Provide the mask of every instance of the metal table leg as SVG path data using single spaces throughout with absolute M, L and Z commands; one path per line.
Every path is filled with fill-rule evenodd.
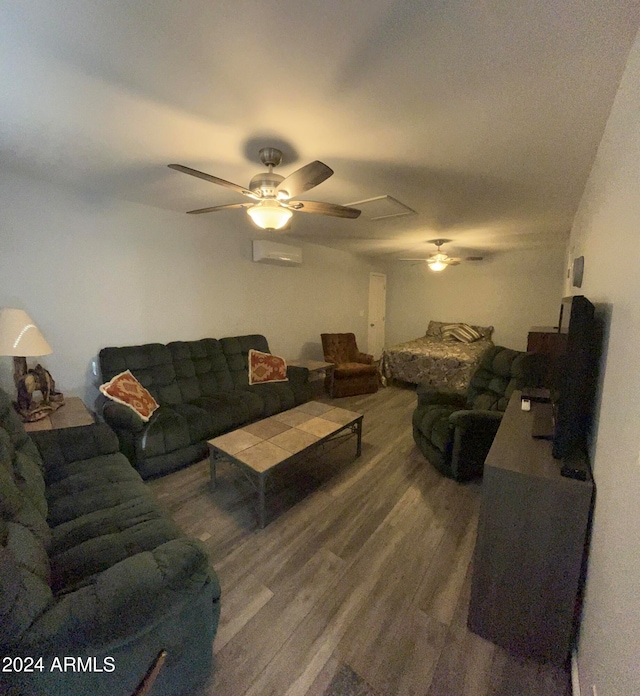
M 266 473 L 262 473 L 258 475 L 258 505 L 259 525 L 262 530 L 266 525 Z
M 363 420 L 361 417 L 356 423 L 357 446 L 356 451 L 356 458 L 359 458 L 361 456 L 362 432 L 362 426 Z
M 215 490 L 217 484 L 216 477 L 216 464 L 217 456 L 215 452 L 210 450 L 210 457 L 209 455 L 210 463 L 210 481 L 211 489 Z

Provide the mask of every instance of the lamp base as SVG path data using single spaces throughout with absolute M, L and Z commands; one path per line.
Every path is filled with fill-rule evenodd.
M 55 389 L 55 383 L 49 372 L 39 364 L 33 369 L 26 369 L 26 359 L 14 358 L 16 369 L 14 376 L 18 393 L 15 407 L 23 422 L 33 422 L 42 419 L 65 403 L 63 394 Z M 41 391 L 43 399 L 39 403 L 34 400 L 33 395 L 36 391 Z M 18 369 L 18 361 L 20 361 L 20 369 Z

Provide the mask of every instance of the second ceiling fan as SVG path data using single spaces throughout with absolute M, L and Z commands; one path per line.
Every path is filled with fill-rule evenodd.
M 439 248 L 452 240 L 436 239 L 428 242 L 436 245 L 436 252 L 427 258 L 408 258 L 398 259 L 401 261 L 425 261 L 431 270 L 437 272 L 443 271 L 448 266 L 459 265 L 463 259 L 450 257 Z M 463 260 L 472 261 L 479 261 L 483 260 L 483 256 L 468 256 Z
M 259 151 L 261 161 L 269 171 L 259 173 L 252 178 L 247 189 L 242 186 L 180 164 L 168 164 L 170 168 L 230 189 L 250 198 L 253 202 L 235 203 L 187 211 L 191 214 L 199 214 L 244 207 L 255 223 L 264 230 L 281 230 L 289 221 L 294 212 L 314 213 L 336 217 L 354 219 L 360 216 L 360 210 L 345 206 L 323 202 L 291 200 L 323 182 L 333 174 L 333 170 L 322 162 L 316 160 L 296 170 L 286 178 L 273 172 L 273 168 L 279 165 L 282 159 L 282 153 L 278 148 L 268 147 Z

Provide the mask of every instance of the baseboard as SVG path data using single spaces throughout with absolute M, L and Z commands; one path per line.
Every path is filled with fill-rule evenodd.
M 571 676 L 572 692 L 572 696 L 581 696 L 578 661 L 577 652 L 574 650 L 571 655 Z

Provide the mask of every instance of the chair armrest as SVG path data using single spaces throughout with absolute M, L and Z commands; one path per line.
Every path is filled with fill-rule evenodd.
M 30 434 L 42 457 L 45 471 L 49 470 L 67 463 L 91 458 L 96 456 L 112 454 L 119 451 L 119 441 L 112 429 L 105 423 L 97 423 L 89 425 L 44 431 L 36 431 Z
M 25 635 L 20 647 L 24 652 L 29 648 L 60 654 L 83 654 L 94 649 L 104 652 L 109 645 L 118 645 L 132 636 L 150 628 L 164 616 L 177 613 L 178 608 L 191 597 L 197 594 L 212 577 L 206 552 L 199 541 L 183 538 L 169 541 L 150 551 L 138 553 L 117 563 L 97 576 L 92 584 L 63 596 L 34 622 Z
M 355 362 L 357 362 L 367 364 L 372 364 L 374 360 L 372 355 L 359 352 L 357 352 L 355 356 Z
M 466 404 L 466 400 L 465 396 L 452 392 L 447 392 L 431 389 L 427 387 L 419 387 L 416 391 L 418 405 L 449 405 L 458 407 L 462 409 Z

